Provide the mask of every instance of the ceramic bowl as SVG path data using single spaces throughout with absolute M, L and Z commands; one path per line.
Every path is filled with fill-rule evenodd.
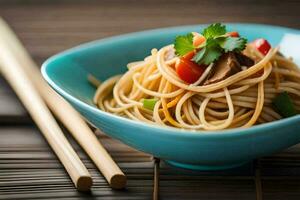
M 161 158 L 174 165 L 191 169 L 208 170 L 216 170 L 235 167 L 259 157 L 273 154 L 299 142 L 300 142 L 300 115 L 266 124 L 258 125 L 245 129 L 240 128 L 221 131 L 193 131 L 157 126 L 131 120 L 101 111 L 91 102 L 96 89 L 88 83 L 86 76 L 90 73 L 102 81 L 112 76 L 126 71 L 126 64 L 133 61 L 142 60 L 145 56 L 149 55 L 152 48 L 159 48 L 173 42 L 176 35 L 183 34 L 193 31 L 199 31 L 208 25 L 193 25 L 188 26 L 165 28 L 133 33 L 90 42 L 58 54 L 48 59 L 42 66 L 42 73 L 47 82 L 64 98 L 73 105 L 76 110 L 90 123 L 103 131 L 108 135 L 134 148 Z M 228 30 L 236 30 L 250 41 L 256 38 L 265 38 L 274 46 L 279 43 L 285 33 L 293 33 L 300 34 L 300 30 L 274 26 L 254 24 L 227 24 Z

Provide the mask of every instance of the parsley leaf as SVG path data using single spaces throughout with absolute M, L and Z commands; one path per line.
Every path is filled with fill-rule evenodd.
M 202 48 L 199 52 L 198 51 L 192 59 L 192 61 L 197 62 L 195 63 L 199 63 L 205 54 L 206 50 L 206 47 Z
M 247 40 L 245 38 L 231 37 L 227 37 L 225 38 L 221 38 L 218 42 L 221 48 L 223 48 L 225 52 L 235 51 L 239 52 L 243 50 L 246 46 Z
M 177 55 L 182 56 L 189 52 L 193 51 L 196 48 L 193 45 L 193 35 L 194 34 L 190 33 L 184 36 L 177 36 L 175 40 L 174 46 L 176 51 L 175 52 Z
M 177 36 L 175 40 L 174 46 L 176 55 L 183 56 L 188 53 L 194 50 L 197 52 L 191 60 L 201 65 L 202 64 L 208 65 L 218 60 L 220 56 L 224 53 L 230 52 L 232 51 L 239 52 L 245 49 L 247 41 L 245 38 L 237 37 L 231 37 L 228 33 L 227 35 L 226 26 L 220 23 L 216 23 L 212 24 L 203 30 L 202 34 L 205 38 L 205 42 L 201 43 L 199 46 L 195 47 L 193 45 L 193 34 L 191 33 L 181 36 Z
M 226 35 L 226 29 L 225 25 L 221 25 L 221 23 L 214 23 L 216 24 L 212 24 L 203 30 L 202 34 L 206 39 L 213 38 L 224 35 L 225 33 Z
M 216 41 L 217 40 L 212 39 L 208 39 L 206 43 L 206 51 L 204 56 L 201 60 L 199 64 L 203 64 L 208 65 L 213 62 L 217 60 L 223 53 L 222 50 Z
M 216 40 L 215 40 L 211 38 L 207 40 L 206 43 L 205 47 L 200 50 L 193 58 L 194 59 L 191 59 L 199 64 L 203 64 L 208 65 L 218 59 L 222 54 L 223 53 L 222 50 Z

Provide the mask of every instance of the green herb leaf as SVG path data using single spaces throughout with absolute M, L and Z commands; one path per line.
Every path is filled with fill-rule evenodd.
M 212 24 L 203 30 L 202 34 L 206 39 L 213 38 L 224 35 L 225 33 L 226 35 L 226 29 L 225 25 L 221 25 L 221 23 L 214 23 L 216 24 Z
M 193 45 L 193 35 L 194 34 L 190 33 L 184 36 L 178 36 L 176 37 L 174 45 L 175 49 L 175 53 L 180 56 L 182 56 L 189 52 L 193 51 L 196 48 Z
M 218 39 L 218 42 L 221 48 L 223 48 L 225 52 L 235 51 L 239 52 L 245 49 L 247 41 L 245 38 L 235 37 L 225 37 L 227 38 L 222 38 Z
M 290 117 L 298 114 L 296 110 L 290 97 L 287 92 L 283 92 L 276 96 L 272 103 L 274 108 L 278 113 L 284 117 Z
M 197 62 L 199 64 L 203 64 L 208 65 L 218 59 L 222 54 L 222 50 L 219 46 L 219 44 L 215 41 L 217 40 L 211 39 L 207 39 L 206 44 L 206 46 L 201 50 L 193 57 L 193 61 Z
M 153 98 L 151 99 L 142 99 L 143 107 L 150 110 L 154 110 L 155 105 L 158 100 Z
M 200 64 L 203 64 L 208 65 L 212 63 L 217 60 L 218 60 L 218 58 L 222 55 L 222 51 L 219 48 L 215 47 L 210 47 L 212 48 L 208 48 L 205 55 L 201 61 Z
M 179 56 L 183 56 L 188 53 L 196 49 L 198 52 L 191 60 L 201 65 L 202 64 L 208 65 L 217 60 L 224 53 L 232 51 L 241 52 L 246 46 L 247 39 L 239 37 L 231 37 L 226 34 L 226 27 L 220 23 L 216 23 L 212 24 L 203 30 L 202 35 L 205 37 L 206 41 L 197 47 L 193 47 L 193 35 L 194 34 L 190 33 L 184 36 L 180 36 L 176 37 L 174 46 L 176 51 L 174 52 Z
M 198 51 L 192 59 L 192 61 L 197 62 L 195 63 L 199 63 L 202 59 L 204 56 L 206 51 L 206 47 L 202 48 L 199 52 Z

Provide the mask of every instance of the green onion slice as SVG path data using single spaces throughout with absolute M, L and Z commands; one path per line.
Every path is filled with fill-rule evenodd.
M 150 99 L 142 99 L 143 107 L 150 110 L 154 110 L 155 105 L 158 100 L 159 99 L 152 98 Z

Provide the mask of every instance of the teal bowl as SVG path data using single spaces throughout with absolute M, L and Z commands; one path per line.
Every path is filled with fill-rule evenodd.
M 96 89 L 87 82 L 87 74 L 92 74 L 100 80 L 104 80 L 114 75 L 126 72 L 126 63 L 142 59 L 149 54 L 152 48 L 159 48 L 165 45 L 172 43 L 176 35 L 194 31 L 199 31 L 207 25 L 194 25 L 188 26 L 166 28 L 133 33 L 90 42 L 71 49 L 49 58 L 42 66 L 42 73 L 47 82 L 63 97 L 75 107 L 89 123 L 103 131 L 108 135 L 134 148 L 165 160 L 174 165 L 186 168 L 202 170 L 217 170 L 235 167 L 259 157 L 275 153 L 300 142 L 300 115 L 270 123 L 259 125 L 245 129 L 240 128 L 221 131 L 193 131 L 157 126 L 131 120 L 101 111 L 91 102 Z M 228 30 L 237 30 L 243 36 L 247 37 L 250 41 L 256 38 L 267 38 L 272 45 L 277 45 L 285 33 L 295 33 L 300 34 L 299 30 L 275 26 L 252 24 L 228 24 Z

